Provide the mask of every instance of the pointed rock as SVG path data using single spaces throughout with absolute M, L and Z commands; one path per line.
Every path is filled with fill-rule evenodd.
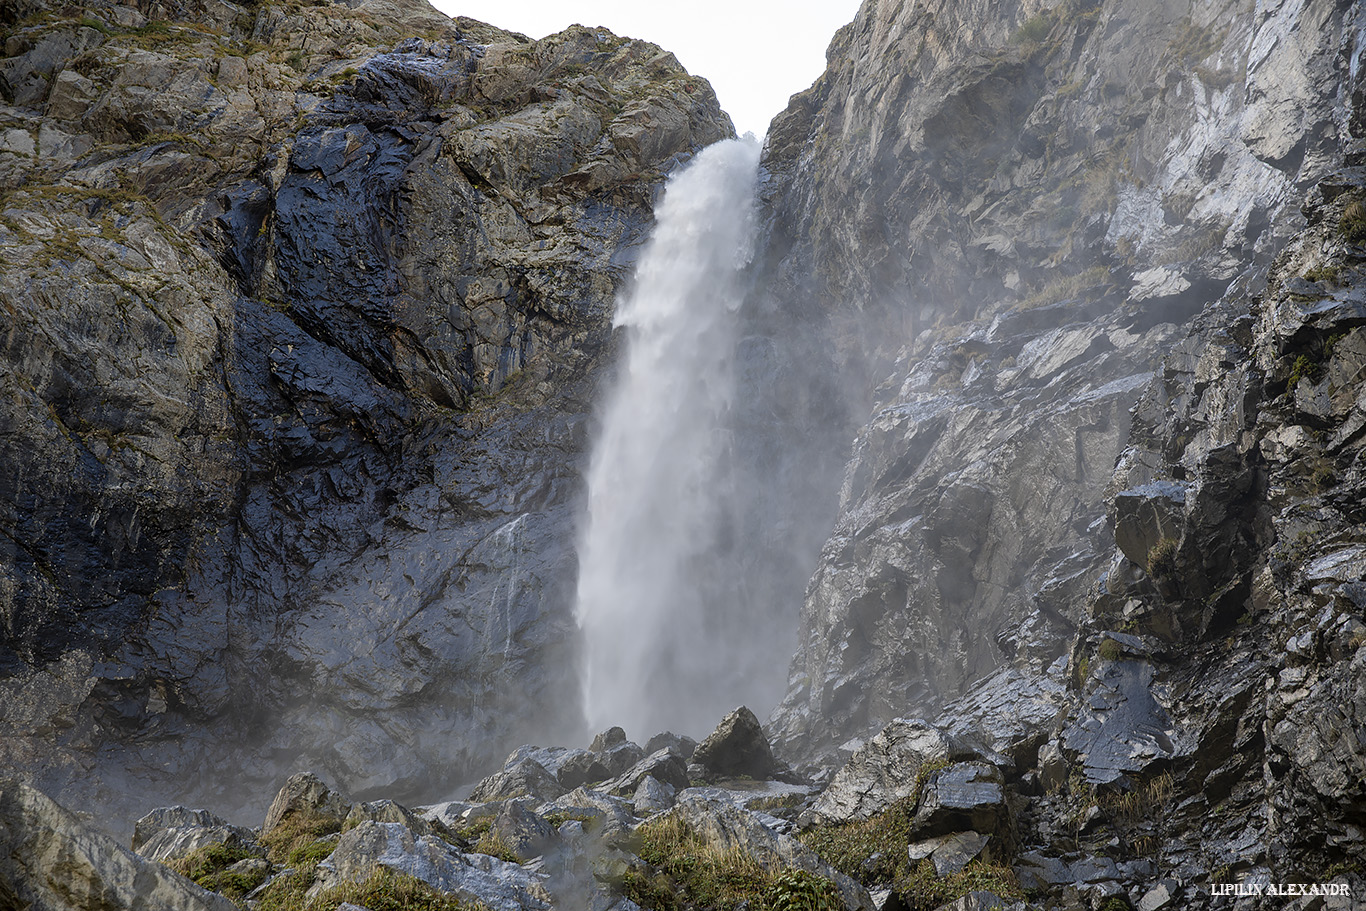
M 726 716 L 717 727 L 695 750 L 692 760 L 716 775 L 736 777 L 746 775 L 756 779 L 765 779 L 778 769 L 767 738 L 754 714 L 742 705 Z
M 338 793 L 332 790 L 313 773 L 301 773 L 290 777 L 275 797 L 267 813 L 262 829 L 263 837 L 288 818 L 297 815 L 320 817 L 341 824 L 345 819 L 350 809 L 349 803 Z

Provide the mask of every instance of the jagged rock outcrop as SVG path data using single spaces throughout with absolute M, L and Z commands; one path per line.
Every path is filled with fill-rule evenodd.
M 5 907 L 38 911 L 64 911 L 71 908 L 94 908 L 123 911 L 153 907 L 176 911 L 233 911 L 236 905 L 154 862 L 141 857 L 95 831 L 40 792 L 11 778 L 0 781 L 0 902 Z
M 8 710 L 0 724 L 0 760 L 83 802 L 133 801 L 159 777 L 219 808 L 286 771 L 279 756 L 320 768 L 353 794 L 400 782 L 400 797 L 461 778 L 531 732 L 578 726 L 572 659 L 573 505 L 593 386 L 609 349 L 613 297 L 650 225 L 653 199 L 664 175 L 698 148 L 734 132 L 708 85 L 655 45 L 580 26 L 536 42 L 468 19 L 451 20 L 418 0 L 328 4 L 52 4 L 7 3 L 0 75 L 0 300 L 7 315 L 0 338 L 0 685 Z M 125 758 L 93 777 L 85 763 L 111 742 Z
M 844 744 L 915 713 L 991 752 L 1019 816 L 1012 862 L 1019 878 L 1048 902 L 1197 907 L 1217 905 L 1202 882 L 1308 880 L 1361 889 L 1347 845 L 1360 837 L 1348 820 L 1360 805 L 1359 647 L 1366 641 L 1358 583 L 1359 352 L 1361 249 L 1365 236 L 1362 9 L 1352 4 L 1153 3 L 1106 2 L 908 4 L 869 2 L 832 43 L 826 75 L 774 122 L 767 151 L 770 306 L 819 316 L 843 372 L 870 380 L 872 415 L 857 434 L 840 493 L 840 513 L 808 590 L 788 695 L 771 720 L 779 756 L 829 761 Z
M 1209 303 L 1257 293 L 1272 259 L 1304 224 L 1298 207 L 1309 187 L 1343 159 L 1352 136 L 1357 12 L 1326 1 L 1260 15 L 1250 2 L 1149 4 L 1117 2 L 970 3 L 935 6 L 871 2 L 835 37 L 826 74 L 775 120 L 769 139 L 769 285 L 777 306 L 822 313 L 845 373 L 873 383 L 872 416 L 859 432 L 842 482 L 840 514 L 809 587 L 788 694 L 773 719 L 780 754 L 827 755 L 851 736 L 867 736 L 895 717 L 932 713 L 998 667 L 1014 664 L 1038 674 L 1068 650 L 1096 581 L 1109 567 L 1116 535 L 1131 550 L 1163 537 L 1162 509 L 1122 505 L 1120 526 L 1112 526 L 1110 495 L 1159 478 L 1112 481 L 1113 468 L 1129 444 L 1134 409 L 1189 323 Z M 1207 492 L 1210 528 L 1243 496 L 1237 487 Z M 1231 542 L 1204 550 L 1211 567 L 1238 550 Z M 1114 584 L 1133 569 L 1126 563 L 1109 572 Z

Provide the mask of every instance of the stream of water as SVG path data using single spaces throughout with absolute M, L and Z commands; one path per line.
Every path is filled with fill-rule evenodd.
M 633 290 L 618 303 L 616 325 L 627 329 L 625 355 L 614 387 L 606 398 L 588 476 L 588 511 L 580 540 L 577 615 L 585 643 L 583 678 L 585 712 L 593 730 L 619 724 L 638 739 L 666 729 L 700 736 L 746 696 L 732 685 L 747 648 L 743 623 L 732 622 L 741 593 L 718 593 L 708 582 L 709 568 L 726 548 L 727 503 L 734 493 L 726 471 L 729 447 L 726 419 L 735 391 L 733 358 L 743 271 L 753 253 L 755 189 L 759 149 L 754 141 L 736 140 L 711 145 L 671 179 L 657 213 L 657 226 L 639 261 Z

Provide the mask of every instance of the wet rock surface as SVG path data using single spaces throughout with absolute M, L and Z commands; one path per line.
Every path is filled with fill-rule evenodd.
M 0 670 L 9 711 L 0 725 L 0 756 L 79 801 L 129 802 L 145 779 L 197 780 L 190 792 L 219 805 L 275 779 L 286 754 L 364 796 L 382 786 L 410 798 L 452 773 L 469 775 L 530 733 L 578 726 L 570 647 L 575 498 L 592 392 L 610 350 L 613 300 L 649 227 L 662 178 L 696 150 L 733 132 L 709 87 L 657 46 L 581 27 L 540 41 L 438 13 L 420 0 L 352 4 L 146 7 L 28 3 L 9 17 L 0 69 L 0 298 L 4 303 L 0 466 Z M 116 741 L 124 758 L 102 776 L 86 775 L 82 763 Z

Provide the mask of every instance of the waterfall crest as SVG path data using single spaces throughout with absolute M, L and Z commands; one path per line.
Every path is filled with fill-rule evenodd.
M 735 389 L 733 361 L 742 272 L 753 252 L 755 183 L 760 148 L 751 139 L 710 145 L 670 181 L 658 211 L 655 231 L 638 264 L 634 288 L 618 305 L 616 324 L 627 329 L 626 352 L 614 387 L 607 397 L 588 475 L 588 509 L 579 549 L 580 570 L 576 611 L 584 642 L 583 688 L 586 718 L 594 729 L 616 724 L 641 737 L 666 729 L 703 733 L 746 695 L 733 689 L 746 644 L 735 620 L 743 611 L 738 591 L 718 591 L 710 570 L 717 554 L 727 547 L 728 502 L 726 418 Z

